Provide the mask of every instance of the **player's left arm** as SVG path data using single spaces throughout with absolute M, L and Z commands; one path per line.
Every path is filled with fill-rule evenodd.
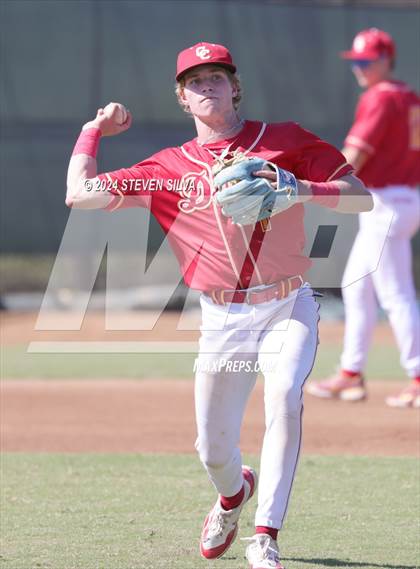
M 324 182 L 314 182 L 306 180 L 296 180 L 297 188 L 297 201 L 303 203 L 312 201 L 322 206 L 328 207 L 342 213 L 356 213 L 366 211 L 370 211 L 373 207 L 373 202 L 371 194 L 367 191 L 361 180 L 354 175 L 349 173 L 335 180 Z M 277 189 L 276 185 L 277 173 L 265 170 L 254 172 L 254 176 L 265 177 L 270 181 L 274 189 Z
M 299 196 L 302 196 L 302 201 L 312 201 L 326 207 L 330 207 L 340 213 L 357 213 L 366 211 L 370 211 L 373 207 L 373 200 L 371 195 L 366 189 L 362 181 L 353 174 L 347 174 L 344 176 L 332 181 L 321 183 L 313 182 L 305 180 L 297 180 Z
M 292 148 L 291 157 L 294 163 L 292 170 L 296 177 L 298 194 L 300 201 L 311 201 L 317 204 L 334 210 L 341 213 L 354 213 L 369 211 L 373 208 L 373 201 L 371 195 L 367 190 L 361 180 L 354 175 L 354 164 L 333 146 L 310 132 L 296 124 L 290 134 L 296 145 L 293 153 Z

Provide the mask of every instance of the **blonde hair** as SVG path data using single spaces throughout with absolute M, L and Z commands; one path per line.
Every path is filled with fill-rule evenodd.
M 236 95 L 232 99 L 233 106 L 235 110 L 238 110 L 241 102 L 242 96 L 242 88 L 240 76 L 236 73 L 233 73 L 227 69 L 220 66 L 221 69 L 223 69 L 231 84 L 236 90 Z M 185 78 L 181 77 L 175 84 L 175 93 L 177 97 L 178 102 L 181 107 L 186 113 L 191 114 L 188 104 L 183 101 L 182 96 L 183 91 L 185 87 Z

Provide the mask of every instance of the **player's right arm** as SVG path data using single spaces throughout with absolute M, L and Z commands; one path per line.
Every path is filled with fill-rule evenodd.
M 107 207 L 114 197 L 111 193 L 100 181 L 97 177 L 97 170 L 96 151 L 100 136 L 112 136 L 122 133 L 130 128 L 132 121 L 131 114 L 119 103 L 110 103 L 103 109 L 99 109 L 94 120 L 90 121 L 83 126 L 82 132 L 76 145 L 68 167 L 66 205 L 73 208 L 88 209 L 97 209 Z M 120 125 L 121 117 L 125 120 Z
M 365 92 L 360 99 L 356 110 L 354 122 L 344 141 L 344 147 L 342 151 L 347 160 L 354 168 L 357 175 L 367 162 L 371 160 L 382 146 L 384 139 L 390 136 L 390 124 L 395 121 L 398 112 L 396 104 L 391 92 L 383 91 L 373 88 Z

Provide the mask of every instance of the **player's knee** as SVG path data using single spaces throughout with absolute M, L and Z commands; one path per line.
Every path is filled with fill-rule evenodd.
M 416 300 L 414 291 L 401 291 L 397 292 L 393 292 L 392 294 L 387 294 L 382 292 L 382 294 L 378 295 L 380 304 L 381 306 L 387 313 L 400 310 L 414 305 L 414 310 L 415 308 Z
M 381 308 L 387 313 L 389 313 L 391 310 L 392 312 L 393 305 L 390 300 L 390 299 L 385 296 L 379 299 L 379 300 Z
M 283 408 L 284 412 L 289 416 L 296 417 L 300 417 L 302 406 L 302 399 L 301 390 L 291 389 L 286 393 L 282 403 L 283 403 L 283 406 L 279 406 L 280 410 Z
M 354 282 L 349 285 L 343 281 L 342 285 L 342 297 L 344 304 L 349 303 L 353 303 L 359 301 L 363 301 L 366 292 L 362 282 L 358 281 Z
M 292 384 L 286 385 L 280 385 L 272 392 L 268 392 L 265 397 L 266 413 L 267 415 L 276 416 L 293 416 L 300 417 L 302 405 L 302 387 Z
M 231 459 L 233 450 L 232 445 L 228 444 L 225 445 L 220 442 L 206 442 L 197 440 L 196 449 L 199 455 L 201 461 L 206 467 L 214 469 L 223 468 Z

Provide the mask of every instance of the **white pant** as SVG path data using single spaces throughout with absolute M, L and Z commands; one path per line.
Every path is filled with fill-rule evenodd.
M 218 492 L 225 496 L 235 495 L 242 488 L 241 457 L 239 448 L 240 430 L 246 403 L 255 384 L 257 373 L 253 366 L 257 361 L 265 378 L 265 414 L 266 428 L 261 458 L 256 525 L 281 528 L 285 516 L 298 459 L 302 432 L 302 387 L 313 366 L 318 342 L 318 305 L 309 286 L 305 286 L 279 302 L 275 300 L 257 305 L 231 304 L 230 308 L 217 305 L 203 295 L 201 302 L 203 316 L 198 363 L 203 369 L 196 372 L 195 393 L 196 415 L 198 434 L 196 445 L 201 460 Z M 245 362 L 251 369 L 238 371 L 240 362 Z M 212 370 L 209 366 L 219 364 L 221 369 Z M 224 323 L 224 330 L 216 330 Z
M 370 342 L 377 315 L 377 301 L 387 313 L 400 351 L 400 361 L 410 378 L 420 374 L 420 324 L 412 273 L 412 260 L 410 240 L 419 227 L 420 203 L 418 191 L 405 187 L 394 187 L 381 190 L 372 190 L 374 205 L 373 211 L 359 214 L 360 228 L 350 255 L 343 278 L 343 297 L 345 308 L 345 328 L 344 349 L 341 359 L 341 368 L 360 373 L 365 367 Z M 389 230 L 384 242 L 384 227 Z M 367 275 L 356 281 L 360 274 Z

